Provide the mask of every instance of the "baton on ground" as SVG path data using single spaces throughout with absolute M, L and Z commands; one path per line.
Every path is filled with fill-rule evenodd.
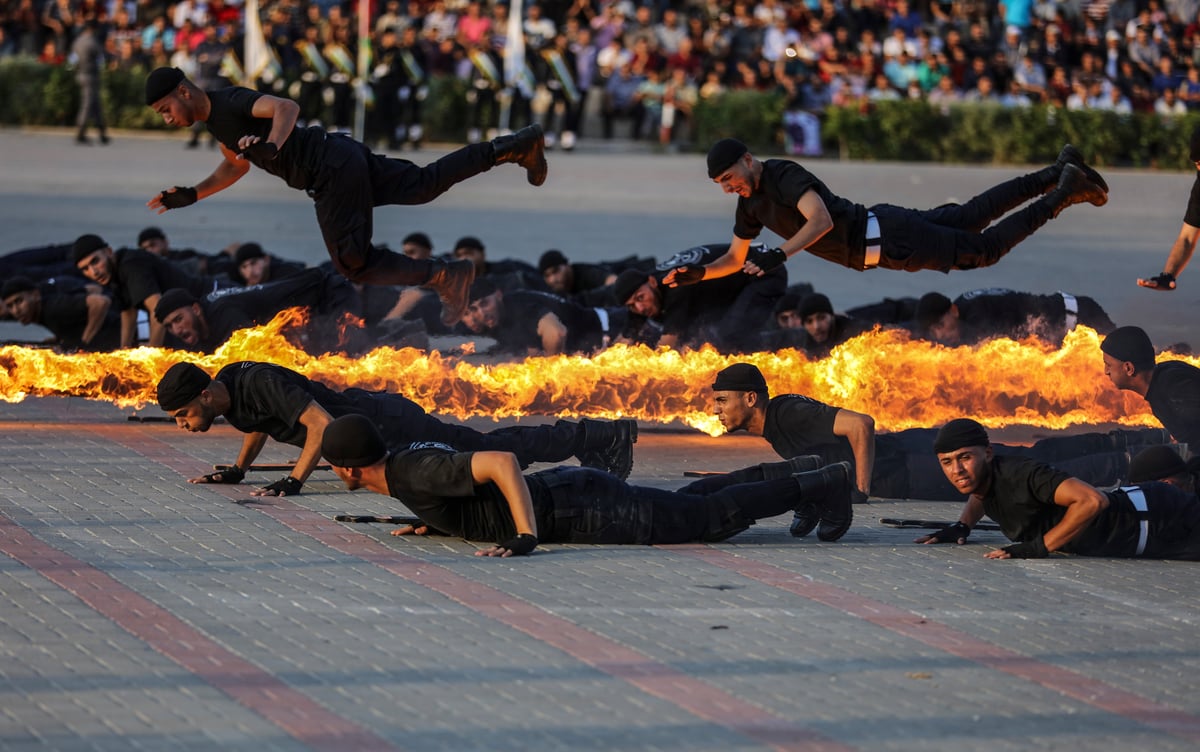
M 939 530 L 955 523 L 948 521 L 942 521 L 915 519 L 881 518 L 880 523 L 886 526 L 897 528 L 930 529 L 935 529 Z M 1000 526 L 994 523 L 980 522 L 971 529 L 976 530 L 1000 530 Z

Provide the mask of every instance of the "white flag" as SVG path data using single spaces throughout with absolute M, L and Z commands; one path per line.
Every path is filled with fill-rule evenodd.
M 508 19 L 504 69 L 505 73 L 505 82 L 508 87 L 516 87 L 521 81 L 525 66 L 525 49 L 523 27 L 523 0 L 511 0 Z
M 267 44 L 260 21 L 258 0 L 246 0 L 244 7 L 244 67 L 247 79 L 246 85 L 252 87 L 259 77 L 269 83 L 275 78 L 278 66 L 273 52 Z

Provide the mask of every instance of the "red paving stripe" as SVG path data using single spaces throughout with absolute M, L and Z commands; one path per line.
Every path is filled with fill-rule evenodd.
M 837 587 L 813 581 L 804 576 L 767 563 L 751 561 L 723 551 L 703 546 L 668 546 L 666 550 L 689 555 L 708 563 L 854 616 L 942 651 L 1027 680 L 1104 711 L 1140 722 L 1156 730 L 1200 743 L 1200 717 L 1131 693 L 1075 671 L 1038 660 L 972 636 L 953 628 Z
M 275 498 L 255 508 L 290 529 L 310 537 L 332 549 L 369 562 L 401 578 L 430 589 L 466 607 L 558 649 L 577 660 L 673 704 L 691 714 L 744 735 L 774 749 L 809 752 L 838 752 L 854 749 L 823 737 L 813 730 L 781 718 L 669 666 L 492 587 L 467 578 L 441 566 L 402 553 L 366 535 L 349 531 L 341 524 L 284 499 Z M 88 428 L 190 478 L 204 470 L 200 463 L 134 427 L 97 426 Z M 246 497 L 245 487 L 215 485 L 208 487 L 230 499 Z
M 135 592 L 104 572 L 39 540 L 6 516 L 0 514 L 0 551 L 46 578 L 160 653 L 275 725 L 297 740 L 315 749 L 336 752 L 347 750 L 393 750 L 400 749 L 359 726 L 332 713 L 278 679 L 228 650 L 151 601 Z

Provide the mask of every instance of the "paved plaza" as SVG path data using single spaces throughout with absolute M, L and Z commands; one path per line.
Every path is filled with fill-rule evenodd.
M 190 486 L 186 480 L 234 459 L 242 436 L 225 424 L 192 436 L 163 421 L 154 406 L 137 412 L 75 398 L 41 398 L 0 408 L 0 750 L 1034 750 L 1193 750 L 1200 746 L 1200 594 L 1195 563 L 1069 558 L 989 562 L 981 555 L 1004 542 L 997 532 L 979 532 L 963 547 L 913 545 L 918 531 L 883 526 L 880 517 L 956 519 L 958 504 L 879 500 L 855 507 L 856 524 L 838 544 L 790 538 L 785 517 L 769 520 L 722 544 L 660 547 L 547 545 L 525 560 L 473 557 L 480 545 L 451 538 L 393 538 L 388 525 L 338 523 L 334 514 L 402 514 L 402 506 L 367 491 L 348 493 L 330 472 L 318 470 L 297 498 L 250 499 L 250 486 Z M 269 251 L 314 262 L 324 257 L 308 200 L 269 177 L 255 174 L 220 198 L 156 218 L 142 204 L 162 186 L 196 183 L 217 163 L 211 151 L 185 152 L 182 139 L 119 134 L 111 147 L 75 148 L 66 133 L 0 132 L 0 212 L 7 251 L 96 231 L 115 245 L 132 244 L 141 226 L 160 223 L 176 245 L 212 249 L 256 239 Z M 551 154 L 551 180 L 536 192 L 515 169 L 497 169 L 429 206 L 380 209 L 375 234 L 397 245 L 405 232 L 425 229 L 442 250 L 463 234 L 479 235 L 493 255 L 532 259 L 551 246 L 578 260 L 667 252 L 729 237 L 734 202 L 705 181 L 701 156 L 625 155 L 586 146 L 574 155 Z M 1109 207 L 1073 207 L 991 270 L 958 274 L 854 273 L 808 257 L 789 262 L 793 280 L 809 279 L 841 308 L 892 296 L 999 286 L 1043 292 L 1061 289 L 1098 298 L 1118 323 L 1138 323 L 1161 342 L 1195 339 L 1200 269 L 1189 269 L 1172 296 L 1138 290 L 1132 278 L 1157 272 L 1178 229 L 1191 176 L 1127 171 L 1106 173 L 1113 190 Z M 822 163 L 815 169 L 836 190 L 863 200 L 928 205 L 970 196 L 1016 169 Z M 720 471 L 775 459 L 763 440 L 642 424 L 631 482 L 667 488 L 683 485 L 685 470 Z M 259 463 L 295 460 L 294 448 L 269 443 Z M 269 483 L 281 474 L 258 472 L 247 483 Z M 30 333 L 6 322 L 3 339 Z

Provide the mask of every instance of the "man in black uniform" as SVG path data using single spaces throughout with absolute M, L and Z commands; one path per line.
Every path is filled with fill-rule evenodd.
M 173 288 L 184 288 L 199 298 L 230 282 L 210 277 L 192 277 L 166 260 L 140 249 L 122 249 L 115 251 L 97 235 L 87 234 L 79 237 L 72 248 L 72 257 L 80 273 L 112 293 L 121 315 L 121 334 L 120 345 L 123 349 L 136 345 L 138 309 L 145 310 L 150 317 L 149 346 L 159 347 L 163 344 L 166 331 L 152 315 L 163 292 Z
M 175 264 L 193 276 L 229 274 L 234 270 L 234 259 L 229 253 L 221 252 L 213 254 L 202 253 L 193 249 L 179 249 L 171 248 L 167 237 L 161 227 L 149 226 L 138 233 L 137 242 L 138 247 Z
M 677 270 L 665 280 L 668 285 L 690 284 L 743 271 L 754 273 L 770 271 L 801 250 L 858 271 L 879 267 L 904 271 L 970 269 L 993 265 L 1017 244 L 1067 207 L 1085 201 L 1101 207 L 1107 200 L 1107 186 L 1099 174 L 1085 164 L 1074 146 L 1064 146 L 1055 164 L 1001 184 L 963 204 L 949 204 L 923 211 L 882 204 L 866 207 L 833 194 L 817 177 L 795 162 L 780 160 L 757 161 L 740 140 L 722 139 L 708 153 L 708 174 L 725 192 L 739 195 L 733 239 L 728 253 L 705 267 L 691 266 Z M 781 247 L 751 251 L 750 242 L 766 227 L 785 239 Z M 1033 198 L 1033 203 L 989 228 L 990 223 Z
M 627 319 L 624 309 L 589 308 L 552 294 L 533 290 L 502 291 L 489 277 L 481 277 L 472 284 L 469 305 L 461 323 L 470 331 L 497 339 L 497 350 L 522 355 L 554 355 L 566 353 L 590 353 L 606 347 L 615 336 L 620 334 Z
M 463 236 L 456 241 L 452 254 L 457 259 L 470 261 L 474 265 L 476 278 L 489 277 L 503 290 L 530 289 L 544 290 L 545 285 L 536 268 L 522 260 L 511 258 L 496 260 L 488 260 L 483 242 L 476 236 Z
M 750 352 L 755 351 L 761 329 L 769 322 L 775 304 L 787 287 L 786 268 L 776 268 L 762 276 L 745 273 L 734 274 L 725 279 L 706 280 L 704 284 L 688 287 L 673 287 L 664 283 L 679 268 L 698 267 L 728 253 L 728 245 L 715 244 L 695 247 L 678 253 L 658 265 L 653 273 L 631 268 L 621 272 L 613 286 L 615 298 L 635 315 L 661 323 L 663 333 L 657 344 L 673 347 L 698 346 L 708 343 L 723 351 Z
M 210 353 L 226 342 L 235 330 L 266 324 L 280 311 L 293 307 L 307 307 L 318 315 L 339 317 L 346 312 L 361 317 L 361 305 L 354 287 L 343 277 L 316 269 L 308 269 L 295 276 L 277 282 L 218 291 L 200 299 L 182 288 L 171 289 L 162 295 L 154 310 L 154 317 L 186 348 L 193 351 Z
M 34 324 L 43 326 L 55 336 L 58 345 L 65 349 L 105 352 L 117 349 L 120 343 L 120 320 L 112 306 L 112 300 L 95 285 L 86 284 L 74 277 L 66 278 L 62 283 L 55 279 L 39 283 L 23 277 L 15 277 L 7 280 L 0 291 L 0 298 L 11 317 L 24 325 Z
M 1195 495 L 1200 489 L 1200 453 L 1185 461 L 1176 447 L 1159 445 L 1146 448 L 1133 457 L 1130 463 L 1128 483 L 1134 484 L 1158 481 L 1175 486 L 1186 493 Z
M 1176 288 L 1177 277 L 1181 274 L 1193 255 L 1197 240 L 1200 236 L 1200 126 L 1191 133 L 1189 145 L 1190 151 L 1189 158 L 1194 164 L 1198 172 L 1190 193 L 1181 229 L 1171 248 L 1162 273 L 1151 278 L 1139 278 L 1137 281 L 1140 286 L 1161 291 L 1170 291 Z
M 74 264 L 70 261 L 72 243 L 64 243 L 22 249 L 0 256 L 0 279 L 6 279 L 17 276 L 22 276 L 37 281 L 66 275 L 73 276 L 77 273 Z
M 510 452 L 458 451 L 458 447 L 421 445 L 391 453 L 370 421 L 352 414 L 333 420 L 322 439 L 322 454 L 351 491 L 364 488 L 396 498 L 419 517 L 424 527 L 471 540 L 498 541 L 496 546 L 476 552 L 481 556 L 506 556 L 530 554 L 539 542 L 602 544 L 668 544 L 724 540 L 750 527 L 756 520 L 779 515 L 803 505 L 848 507 L 848 470 L 843 464 L 765 481 L 763 468 L 750 468 L 708 485 L 705 491 L 673 491 L 629 485 L 607 473 L 589 468 L 561 467 L 522 475 L 519 462 Z M 393 534 L 416 532 L 404 527 Z
M 570 263 L 565 255 L 559 250 L 551 249 L 543 253 L 538 262 L 538 269 L 546 286 L 552 293 L 585 305 L 615 306 L 620 304 L 613 298 L 611 286 L 616 280 L 618 274 L 606 265 L 589 263 Z
M 605 421 L 586 419 L 578 423 L 560 420 L 553 425 L 511 427 L 486 433 L 441 422 L 402 396 L 353 388 L 338 392 L 288 369 L 271 364 L 246 361 L 228 364 L 213 378 L 192 363 L 177 363 L 168 370 L 157 384 L 159 406 L 173 417 L 179 426 L 193 432 L 207 431 L 218 414 L 247 436 L 232 469 L 189 480 L 194 483 L 239 483 L 268 438 L 303 448 L 290 476 L 255 491 L 253 495 L 296 495 L 317 464 L 324 430 L 334 418 L 350 414 L 366 415 L 394 448 L 418 442 L 442 442 L 467 450 L 505 451 L 514 453 L 523 465 L 535 462 L 559 462 L 575 455 L 583 465 L 601 467 L 621 477 L 627 477 L 632 467 L 632 447 L 638 433 L 635 420 Z
M 1087 326 L 1105 335 L 1116 327 L 1098 302 L 1087 296 L 1076 296 L 1062 292 L 1051 295 L 1041 295 L 998 288 L 971 290 L 952 301 L 942 293 L 930 292 L 919 298 L 916 311 L 917 334 L 948 346 L 971 345 L 996 337 L 1019 339 L 1032 335 L 1060 345 L 1067 332 L 1079 325 Z
M 265 252 L 259 243 L 251 242 L 240 245 L 235 253 L 234 269 L 230 272 L 230 277 L 240 284 L 248 287 L 281 280 L 300 273 L 307 268 L 303 262 L 286 260 Z
M 1064 472 L 1030 459 L 994 455 L 985 428 L 971 419 L 955 419 L 940 428 L 933 446 L 944 474 L 968 500 L 957 522 L 915 541 L 919 543 L 965 543 L 972 528 L 986 513 L 1013 544 L 986 553 L 986 559 L 1043 558 L 1055 551 L 1090 556 L 1200 560 L 1200 505 L 1194 497 L 1166 483 L 1142 483 L 1104 492 Z
M 1105 373 L 1118 389 L 1133 391 L 1146 400 L 1155 416 L 1177 442 L 1186 443 L 1191 447 L 1200 447 L 1200 369 L 1181 361 L 1166 361 L 1156 364 L 1153 344 L 1144 330 L 1134 326 L 1126 326 L 1113 330 L 1101 343 Z
M 801 324 L 806 335 L 802 347 L 806 354 L 814 358 L 826 357 L 833 348 L 871 329 L 872 325 L 867 322 L 862 322 L 843 314 L 835 314 L 829 298 L 825 294 L 813 292 L 807 295 L 800 301 L 797 311 Z
M 254 164 L 313 197 L 319 225 L 329 254 L 338 271 L 353 281 L 380 284 L 427 285 L 442 297 L 448 324 L 460 318 L 472 275 L 469 266 L 438 261 L 418 261 L 371 245 L 373 207 L 381 205 L 428 203 L 461 181 L 506 162 L 524 166 L 533 185 L 544 183 L 547 171 L 540 128 L 532 127 L 487 143 L 470 145 L 421 168 L 410 162 L 371 154 L 365 146 L 343 135 L 327 134 L 322 127 L 296 128 L 297 103 L 237 86 L 204 93 L 175 68 L 158 68 L 146 80 L 146 101 L 170 126 L 185 127 L 201 121 L 219 141 L 224 160 L 213 173 L 195 186 L 166 189 L 147 203 L 150 208 L 161 212 L 187 206 L 233 185 Z

